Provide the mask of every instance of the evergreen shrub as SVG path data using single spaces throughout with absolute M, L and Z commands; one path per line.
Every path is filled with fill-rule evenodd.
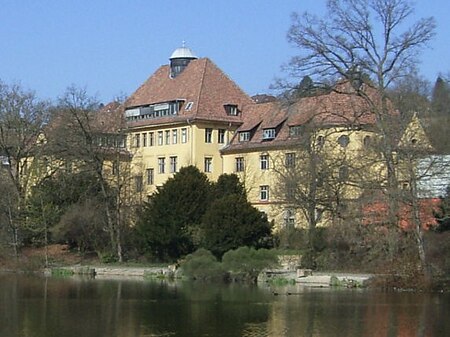
M 200 280 L 204 280 L 223 279 L 225 274 L 224 270 L 222 265 L 212 253 L 205 249 L 201 248 L 193 253 L 186 256 L 184 260 L 180 264 L 180 268 L 182 269 L 183 275 L 191 279 Z
M 253 248 L 245 247 L 240 247 L 240 248 L 226 252 L 223 256 L 222 261 L 224 267 L 230 274 L 231 279 L 236 281 L 245 280 L 255 282 L 259 273 L 266 268 L 274 267 L 278 265 L 278 258 L 276 252 L 266 249 L 261 249 L 257 250 Z

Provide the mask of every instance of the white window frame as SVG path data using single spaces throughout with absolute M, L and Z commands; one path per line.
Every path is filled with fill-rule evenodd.
M 172 132 L 172 144 L 177 144 L 178 142 L 178 131 L 177 129 L 173 129 Z
M 153 185 L 154 183 L 154 169 L 152 168 L 148 168 L 146 169 L 147 185 Z
M 158 173 L 160 174 L 164 174 L 165 172 L 165 157 L 159 157 L 158 160 Z
M 135 186 L 136 192 L 142 192 L 143 190 L 143 179 L 142 175 L 138 175 L 134 177 L 135 182 Z
M 284 212 L 284 227 L 290 229 L 295 228 L 295 211 L 291 208 L 286 208 Z
M 148 145 L 149 147 L 154 146 L 154 132 L 149 132 L 148 141 Z
M 147 133 L 142 133 L 142 145 L 143 147 L 147 147 Z
M 276 131 L 275 128 L 270 128 L 268 129 L 264 129 L 263 132 L 263 140 L 269 140 L 274 139 L 276 135 Z
M 210 157 L 205 157 L 204 160 L 204 172 L 211 173 L 212 171 L 212 159 L 214 158 Z
M 136 133 L 134 136 L 136 137 L 134 137 L 135 139 L 135 147 L 138 148 L 140 147 L 141 134 L 140 133 Z
M 285 154 L 285 166 L 288 168 L 295 168 L 296 164 L 296 153 L 294 152 L 290 152 Z
M 205 128 L 205 143 L 212 143 L 213 141 L 213 129 L 211 128 Z
M 188 138 L 187 135 L 187 128 L 182 128 L 181 131 L 181 143 L 187 143 Z
M 166 130 L 165 133 L 165 145 L 170 145 L 170 130 Z
M 269 164 L 269 155 L 267 154 L 261 154 L 260 157 L 260 169 L 263 170 L 268 170 L 270 165 Z
M 245 142 L 250 140 L 250 131 L 243 131 L 239 132 L 239 142 Z
M 226 130 L 224 129 L 218 129 L 218 143 L 220 144 L 224 144 L 225 142 L 225 136 Z
M 176 173 L 177 171 L 177 156 L 170 156 L 170 173 Z
M 260 201 L 268 201 L 269 199 L 269 186 L 267 185 L 261 185 L 260 188 Z
M 245 169 L 245 162 L 244 157 L 236 157 L 235 160 L 235 172 L 243 172 Z

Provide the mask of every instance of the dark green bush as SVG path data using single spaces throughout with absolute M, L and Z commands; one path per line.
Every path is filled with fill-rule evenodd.
M 257 276 L 263 269 L 276 266 L 278 262 L 277 254 L 273 251 L 265 249 L 261 249 L 257 250 L 253 248 L 245 247 L 241 247 L 237 249 L 229 251 L 223 255 L 222 262 L 225 269 L 230 273 L 230 277 L 234 280 L 241 280 L 256 281 Z
M 224 279 L 225 273 L 221 263 L 217 259 L 211 252 L 205 249 L 201 248 L 191 254 L 187 255 L 180 265 L 184 276 L 193 279 L 199 280 L 203 280 Z

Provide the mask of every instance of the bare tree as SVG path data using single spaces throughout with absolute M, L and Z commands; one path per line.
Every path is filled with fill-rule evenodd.
M 288 41 L 300 49 L 300 55 L 293 57 L 288 66 L 294 76 L 309 76 L 319 83 L 329 83 L 331 79 L 345 79 L 352 84 L 354 90 L 342 91 L 342 95 L 356 95 L 363 98 L 376 118 L 376 126 L 379 137 L 380 147 L 386 172 L 386 180 L 380 187 L 386 190 L 389 203 L 389 223 L 398 224 L 398 178 L 395 157 L 398 129 L 393 128 L 393 108 L 389 100 L 388 89 L 395 81 L 406 76 L 414 69 L 420 51 L 428 45 L 435 33 L 435 22 L 433 18 L 422 18 L 408 26 L 408 23 L 415 9 L 408 0 L 328 0 L 327 5 L 328 10 L 325 18 L 319 18 L 308 13 L 302 15 L 294 14 L 288 36 Z M 371 94 L 367 87 L 374 90 L 376 94 Z
M 0 155 L 2 163 L 2 169 L 6 172 L 5 176 L 9 181 L 13 189 L 9 195 L 9 200 L 5 209 L 12 235 L 12 244 L 17 257 L 20 240 L 19 231 L 25 220 L 25 200 L 30 185 L 36 177 L 35 170 L 45 145 L 40 141 L 45 126 L 48 120 L 48 103 L 38 100 L 33 92 L 27 92 L 17 85 L 6 85 L 0 82 Z
M 285 227 L 290 227 L 289 220 L 292 210 L 299 215 L 295 221 L 307 223 L 307 243 L 310 256 L 310 263 L 314 264 L 314 257 L 316 250 L 316 229 L 318 225 L 339 219 L 342 203 L 345 198 L 345 189 L 349 182 L 349 167 L 345 153 L 340 151 L 330 139 L 336 137 L 337 130 L 333 129 L 323 130 L 319 125 L 310 122 L 301 126 L 301 136 L 293 137 L 295 144 L 279 156 L 273 158 L 274 162 L 273 169 L 276 174 L 275 194 L 285 208 Z
M 125 149 L 125 136 L 122 132 L 120 123 L 112 130 L 105 125 L 106 120 L 99 119 L 99 111 L 101 107 L 97 100 L 87 94 L 86 90 L 72 86 L 68 88 L 65 94 L 60 98 L 53 117 L 53 126 L 49 136 L 52 152 L 56 156 L 67 162 L 73 162 L 77 170 L 84 170 L 95 174 L 100 185 L 107 225 L 106 230 L 109 236 L 111 249 L 118 260 L 122 262 L 121 216 L 120 211 L 122 189 L 125 188 L 120 173 L 121 159 L 126 158 Z M 105 172 L 107 167 L 110 172 Z M 117 184 L 115 189 L 113 184 Z

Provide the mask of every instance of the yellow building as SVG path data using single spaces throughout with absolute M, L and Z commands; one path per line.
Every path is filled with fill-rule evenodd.
M 125 115 L 129 137 L 128 141 L 129 149 L 133 156 L 132 165 L 136 191 L 148 196 L 183 166 L 195 165 L 212 180 L 216 180 L 224 171 L 220 149 L 229 143 L 235 131 L 242 123 L 242 116 L 244 107 L 254 102 L 208 58 L 197 58 L 189 48 L 183 46 L 175 50 L 170 58 L 170 64 L 162 66 L 139 88 L 125 102 Z
M 237 173 L 245 183 L 250 201 L 257 207 L 268 214 L 269 218 L 275 220 L 276 228 L 304 226 L 313 222 L 319 225 L 327 225 L 333 217 L 331 213 L 346 206 L 346 202 L 359 198 L 364 191 L 384 179 L 385 174 L 382 158 L 376 149 L 378 137 L 375 125 L 376 119 L 365 101 L 351 92 L 352 87 L 343 83 L 338 90 L 332 90 L 323 94 L 299 99 L 293 104 L 284 106 L 279 103 L 273 102 L 249 106 L 243 115 L 243 122 L 229 145 L 222 150 L 225 173 Z
M 189 48 L 183 46 L 175 50 L 170 59 L 170 64 L 162 66 L 125 101 L 124 108 L 128 138 L 127 146 L 132 155 L 131 165 L 135 191 L 145 199 L 183 166 L 194 165 L 207 175 L 210 180 L 216 180 L 222 173 L 237 173 L 244 183 L 251 203 L 274 220 L 278 228 L 285 226 L 304 226 L 307 214 L 296 209 L 285 195 L 290 188 L 279 178 L 296 169 L 297 181 L 308 180 L 310 186 L 298 187 L 296 193 L 311 194 L 314 187 L 314 199 L 335 197 L 334 203 L 359 197 L 367 185 L 384 178 L 385 173 L 379 155 L 375 148 L 377 142 L 376 121 L 375 116 L 361 97 L 354 95 L 354 90 L 349 83 L 338 83 L 338 89 L 310 97 L 305 97 L 290 105 L 274 101 L 258 104 L 249 97 L 208 58 L 197 58 Z M 317 223 L 325 225 L 330 218 L 322 215 L 331 212 L 319 203 L 309 216 L 317 217 Z M 321 157 L 321 172 L 316 172 L 314 179 L 306 178 L 314 163 L 311 158 Z M 324 166 L 327 167 L 327 187 L 311 185 L 323 185 Z

